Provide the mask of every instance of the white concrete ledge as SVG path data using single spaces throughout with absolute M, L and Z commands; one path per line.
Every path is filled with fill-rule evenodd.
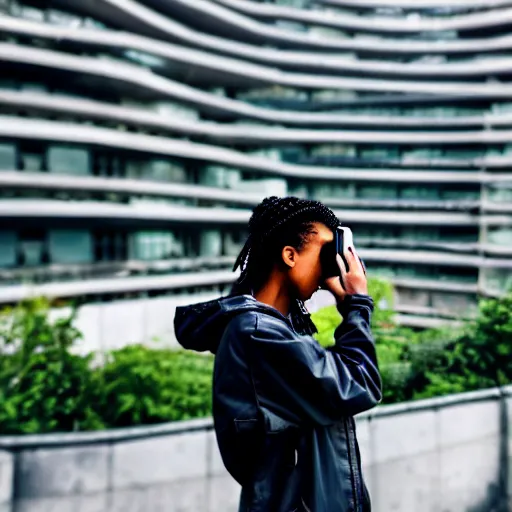
M 64 41 L 91 47 L 92 51 L 100 47 L 107 50 L 134 50 L 148 53 L 154 56 L 162 58 L 170 65 L 174 63 L 187 64 L 195 67 L 195 74 L 205 73 L 206 78 L 211 70 L 215 70 L 226 75 L 227 85 L 235 74 L 240 79 L 251 79 L 258 83 L 271 80 L 291 80 L 294 76 L 298 80 L 313 80 L 313 73 L 301 75 L 297 72 L 302 69 L 316 71 L 313 84 L 318 84 L 321 77 L 326 89 L 335 84 L 333 75 L 350 73 L 363 76 L 416 77 L 444 77 L 456 80 L 472 77 L 484 78 L 490 75 L 506 73 L 510 66 L 510 58 L 501 56 L 484 59 L 476 59 L 472 62 L 406 63 L 367 59 L 359 60 L 330 55 L 315 55 L 313 59 L 294 59 L 294 73 L 277 72 L 275 66 L 287 67 L 285 62 L 275 62 L 273 67 L 251 63 L 246 59 L 236 60 L 207 51 L 197 50 L 118 31 L 90 29 L 83 28 L 71 30 L 65 27 L 59 27 L 13 18 L 0 18 L 0 28 L 7 33 L 17 36 L 36 37 L 57 43 Z M 257 4 L 246 2 L 258 7 L 276 8 L 270 4 Z M 241 0 L 223 0 L 242 5 Z M 317 64 L 321 59 L 321 67 Z M 318 76 L 321 72 L 324 76 Z
M 132 126 L 137 126 L 171 132 L 181 132 L 192 135 L 215 135 L 216 128 L 243 130 L 248 127 L 242 124 L 233 125 L 208 122 L 189 121 L 183 118 L 178 121 L 144 108 L 120 106 L 89 99 L 71 97 L 27 91 L 0 90 L 0 103 L 12 111 L 29 109 L 31 111 L 64 115 L 71 115 L 79 119 L 93 119 L 115 121 Z M 305 114 L 298 112 L 296 118 L 292 118 L 293 111 L 265 109 L 267 111 L 275 112 L 276 116 L 284 114 L 283 122 L 293 125 L 302 124 L 329 126 L 387 128 L 391 126 L 404 128 L 429 128 L 436 130 L 484 126 L 491 127 L 512 126 L 512 113 L 503 112 L 493 113 L 486 112 L 481 115 L 461 116 L 454 117 L 389 115 L 349 114 L 337 113 L 331 114 L 319 113 Z M 300 130 L 301 134 L 307 130 Z
M 198 66 L 241 79 L 248 84 L 277 84 L 287 87 L 318 90 L 335 89 L 381 93 L 389 93 L 439 95 L 447 95 L 456 98 L 460 96 L 493 99 L 507 99 L 512 97 L 512 93 L 506 84 L 488 82 L 476 83 L 468 81 L 437 82 L 433 81 L 377 79 L 357 77 L 343 77 L 285 72 L 279 69 L 201 53 L 183 48 L 177 48 L 175 53 L 169 52 L 169 59 L 172 54 L 175 60 L 180 60 L 182 64 Z M 77 56 L 51 50 L 19 46 L 9 43 L 0 43 L 0 59 L 7 62 L 24 62 L 56 69 L 60 69 L 86 73 L 116 80 L 162 94 L 165 93 L 183 99 L 187 93 L 190 98 L 194 96 L 206 105 L 216 103 L 222 105 L 236 107 L 240 102 L 208 93 L 157 75 L 142 67 L 120 61 L 105 62 L 95 57 Z M 93 43 L 97 31 L 92 31 L 88 38 Z M 247 113 L 251 111 L 250 105 L 245 105 Z M 153 52 L 157 54 L 162 53 L 155 48 Z M 136 69 L 139 76 L 132 76 Z M 264 110 L 253 106 L 253 110 Z M 265 114 L 261 112 L 260 118 Z
M 0 480 L 1 504 L 6 504 L 12 496 L 30 512 L 38 510 L 37 502 L 46 506 L 85 503 L 93 496 L 97 512 L 106 512 L 111 509 L 100 507 L 101 497 L 107 495 L 118 503 L 128 491 L 138 502 L 137 489 L 144 489 L 145 510 L 152 510 L 156 505 L 181 503 L 180 510 L 190 512 L 236 512 L 239 491 L 225 471 L 217 447 L 211 419 L 206 419 L 110 431 L 30 436 L 11 436 L 0 439 L 2 477 L 12 475 Z M 489 487 L 496 483 L 506 432 L 501 409 L 512 405 L 508 390 L 503 388 L 381 407 L 357 417 L 357 427 L 365 477 L 375 506 L 380 510 L 391 510 L 390 505 L 394 500 L 398 512 L 417 510 L 417 503 L 442 501 L 459 503 L 465 511 L 471 506 L 479 505 Z M 448 476 L 456 471 L 458 485 L 454 488 L 445 484 L 444 474 Z M 151 489 L 168 488 L 169 494 L 152 496 Z M 218 487 L 216 494 L 205 490 Z M 412 491 L 412 499 L 404 489 Z M 475 470 L 480 478 L 473 478 Z M 434 506 L 428 510 L 439 510 Z
M 440 41 L 433 47 L 430 41 L 407 41 L 406 45 L 400 40 L 391 40 L 384 38 L 376 46 L 374 40 L 369 40 L 349 38 L 345 39 L 337 39 L 318 37 L 305 39 L 303 34 L 294 34 L 289 31 L 257 23 L 252 40 L 257 42 L 258 46 L 248 43 L 251 39 L 247 30 L 244 31 L 245 41 L 234 44 L 232 40 L 215 36 L 194 30 L 138 3 L 131 0 L 126 0 L 121 3 L 117 0 L 103 0 L 85 5 L 77 4 L 72 0 L 58 0 L 58 4 L 67 7 L 80 8 L 83 13 L 100 19 L 115 26 L 121 26 L 132 32 L 171 41 L 177 41 L 188 46 L 217 51 L 222 54 L 241 56 L 251 61 L 266 62 L 270 64 L 289 63 L 291 58 L 316 58 L 314 53 L 294 52 L 265 48 L 260 43 L 271 42 L 286 48 L 299 48 L 314 51 L 353 51 L 374 54 L 388 53 L 394 55 L 421 54 L 476 53 L 502 51 L 510 48 L 512 44 L 512 37 L 508 36 L 467 40 Z
M 466 294 L 475 294 L 479 292 L 477 283 L 442 282 L 437 279 L 425 279 L 403 278 L 393 277 L 391 281 L 395 287 L 430 291 L 451 292 Z
M 226 270 L 224 271 L 206 271 L 195 273 L 184 273 L 150 276 L 135 276 L 50 283 L 38 285 L 11 285 L 0 288 L 0 303 L 11 303 L 35 296 L 46 296 L 51 298 L 93 295 L 107 295 L 197 287 L 207 287 L 232 283 L 238 274 Z M 361 257 L 368 263 L 376 263 L 411 264 L 431 266 L 447 266 L 473 268 L 512 269 L 512 261 L 508 259 L 492 259 L 478 256 L 437 252 L 399 250 L 389 251 L 378 249 L 363 249 L 358 250 Z M 439 282 L 439 280 L 409 279 L 396 278 L 393 283 L 402 288 L 420 289 L 443 292 L 466 293 L 475 293 L 479 291 L 476 283 Z M 438 288 L 434 287 L 437 282 Z
M 512 16 L 512 11 L 504 7 L 478 13 L 458 14 L 435 19 L 398 20 L 381 16 L 367 17 L 338 13 L 313 12 L 286 6 L 262 5 L 257 3 L 251 8 L 246 0 L 239 0 L 238 12 L 230 8 L 224 7 L 225 1 L 216 3 L 209 0 L 195 0 L 193 4 L 184 0 L 145 0 L 172 17 L 179 15 L 181 20 L 188 22 L 195 17 L 200 17 L 212 25 L 216 25 L 216 33 L 222 32 L 223 37 L 234 33 L 239 38 L 244 35 L 244 41 L 262 37 L 269 41 L 276 40 L 281 34 L 286 35 L 286 30 L 269 26 L 254 19 L 255 14 L 266 19 L 284 19 L 308 24 L 327 25 L 333 28 L 363 33 L 414 35 L 423 32 L 434 32 L 454 30 L 461 32 L 479 29 L 506 27 Z M 296 41 L 294 47 L 306 47 L 313 46 L 318 38 L 324 44 L 328 44 L 329 38 L 306 33 L 300 34 L 290 33 L 287 43 L 291 46 L 291 42 Z M 249 10 L 251 16 L 245 15 Z
M 0 202 L 0 218 L 25 218 L 29 217 L 78 219 L 128 220 L 140 221 L 146 223 L 171 223 L 246 224 L 251 216 L 251 210 L 221 207 L 210 208 L 206 207 L 194 207 L 168 204 L 146 203 L 130 205 L 116 203 L 92 201 L 65 201 L 42 199 L 5 199 Z M 505 215 L 497 215 L 477 216 L 470 213 L 448 212 L 425 212 L 333 209 L 333 212 L 344 222 L 350 224 L 362 224 L 430 226 L 456 226 L 477 227 L 481 223 L 490 226 L 507 226 L 510 222 L 510 217 Z M 391 251 L 378 249 L 385 255 Z
M 512 392 L 511 386 L 500 388 L 492 388 L 463 393 L 407 402 L 382 406 L 367 412 L 358 415 L 358 418 L 374 418 L 400 415 L 408 413 L 413 413 L 430 409 L 435 410 L 443 408 L 486 401 L 498 401 L 504 396 L 509 396 Z
M 34 172 L 1 170 L 0 175 L 0 186 L 6 188 L 33 189 L 53 191 L 83 191 L 107 194 L 112 193 L 117 193 L 136 196 L 150 196 L 189 199 L 204 201 L 217 201 L 253 207 L 263 199 L 262 194 L 256 194 L 249 192 L 218 188 L 193 184 L 185 184 L 169 182 L 158 182 L 140 179 L 120 178 L 90 177 Z
M 122 150 L 161 155 L 195 161 L 200 154 L 202 161 L 225 165 L 235 169 L 247 170 L 263 174 L 308 179 L 329 179 L 336 180 L 345 179 L 361 181 L 399 181 L 405 183 L 490 183 L 510 182 L 510 173 L 496 174 L 478 171 L 438 171 L 419 169 L 412 171 L 380 168 L 370 169 L 333 168 L 324 166 L 290 164 L 244 153 L 226 148 L 164 137 L 123 132 L 113 129 L 71 123 L 22 118 L 10 116 L 0 116 L 0 137 L 43 140 L 114 148 Z M 496 167 L 508 168 L 512 163 L 512 154 L 508 155 L 483 157 L 469 161 L 463 160 L 462 164 L 484 168 Z M 444 161 L 435 162 L 441 166 Z
M 334 5 L 342 7 L 366 8 L 370 9 L 388 7 L 396 7 L 407 11 L 409 10 L 447 8 L 446 0 L 354 0 L 315 0 L 319 3 L 324 4 Z M 500 7 L 512 5 L 512 0 L 450 0 L 450 7 L 458 9 L 466 8 L 471 10 L 476 9 L 484 9 Z
M 52 298 L 59 298 L 89 295 L 107 294 L 107 295 L 149 291 L 166 290 L 194 287 L 206 287 L 232 283 L 236 278 L 237 274 L 230 271 L 211 271 L 207 272 L 167 275 L 101 279 L 95 279 L 84 281 L 77 281 L 53 283 L 38 285 L 25 284 L 8 286 L 0 288 L 0 303 L 7 303 L 18 302 L 24 299 L 41 296 Z
M 84 446 L 105 443 L 115 443 L 121 441 L 125 442 L 169 435 L 213 430 L 213 421 L 208 418 L 176 422 L 172 422 L 155 425 L 134 427 L 88 432 L 79 432 L 67 433 L 14 436 L 0 436 L 0 450 L 30 449 L 72 446 Z
M 145 203 L 132 205 L 105 202 L 85 201 L 66 201 L 37 199 L 17 200 L 8 199 L 0 201 L 0 218 L 40 218 L 53 219 L 57 218 L 78 219 L 121 221 L 139 221 L 145 223 L 170 223 L 247 224 L 251 214 L 251 210 L 220 207 L 216 208 L 198 207 L 191 207 Z
M 305 9 L 289 6 L 260 3 L 249 0 L 214 0 L 212 1 L 233 10 L 258 19 L 269 20 L 284 20 L 302 23 L 308 25 L 322 26 L 342 30 L 389 34 L 414 34 L 422 32 L 435 32 L 456 30 L 462 32 L 466 30 L 499 26 L 507 21 L 500 20 L 500 16 L 507 17 L 507 9 L 512 3 L 506 0 L 490 1 L 488 7 L 495 10 L 473 13 L 456 13 L 436 18 L 422 18 L 411 20 L 405 16 L 401 19 L 392 18 L 376 15 L 370 17 L 357 15 L 310 9 Z M 212 9 L 212 15 L 218 18 L 222 17 L 227 19 L 229 15 L 226 10 Z M 183 0 L 166 0 L 171 9 L 172 3 L 179 4 Z M 328 3 L 344 6 L 346 2 L 333 0 Z M 442 7 L 458 7 L 450 2 Z M 413 5 L 414 0 L 409 0 L 408 5 Z M 481 4 L 475 7 L 487 7 Z M 465 5 L 469 8 L 467 0 Z
M 246 192 L 241 192 L 235 189 L 224 189 L 199 185 L 149 181 L 140 179 L 92 177 L 86 177 L 61 174 L 57 175 L 38 172 L 2 170 L 0 174 L 0 186 L 8 188 L 55 191 L 110 193 L 116 193 L 137 196 L 148 196 L 189 199 L 203 201 L 216 201 L 253 207 L 263 199 L 263 195 Z M 345 200 L 325 198 L 321 202 L 333 208 L 374 208 L 425 210 L 469 211 L 479 206 L 480 202 L 463 200 L 457 201 L 438 201 L 399 199 L 395 200 L 363 199 L 351 199 Z M 489 204 L 485 209 L 492 212 L 512 211 L 512 205 L 501 204 Z
M 79 120 L 98 120 L 182 135 L 200 137 L 227 144 L 248 144 L 252 146 L 289 143 L 356 143 L 362 145 L 372 142 L 378 144 L 398 144 L 406 142 L 412 145 L 426 145 L 447 146 L 455 144 L 468 143 L 483 145 L 508 142 L 512 136 L 512 130 L 501 129 L 497 131 L 486 129 L 457 131 L 387 131 L 383 128 L 394 125 L 402 127 L 412 126 L 428 126 L 430 122 L 446 128 L 451 127 L 452 122 L 461 127 L 463 121 L 484 125 L 488 123 L 504 126 L 512 125 L 512 114 L 494 114 L 486 116 L 466 118 L 409 118 L 402 116 L 383 116 L 335 115 L 311 114 L 314 121 L 343 125 L 370 125 L 374 123 L 383 127 L 380 131 L 359 130 L 353 131 L 302 129 L 283 127 L 258 127 L 241 124 L 225 124 L 166 117 L 141 108 L 119 106 L 92 100 L 71 98 L 63 96 L 26 92 L 0 90 L 0 102 L 13 111 L 37 111 L 53 115 L 57 114 L 75 117 Z
M 421 316 L 420 315 L 404 314 L 397 314 L 395 317 L 397 324 L 401 326 L 423 329 L 434 329 L 452 327 L 458 327 L 462 326 L 461 322 L 450 319 L 445 319 Z
M 248 207 L 255 207 L 263 198 L 264 194 L 256 194 L 248 192 L 193 184 L 185 184 L 166 182 L 158 182 L 139 179 L 122 178 L 88 177 L 37 172 L 3 170 L 0 174 L 0 187 L 33 190 L 80 192 L 93 192 L 105 194 L 114 193 L 137 196 L 146 196 L 188 199 L 200 201 L 208 201 L 242 205 Z M 434 211 L 445 210 L 450 212 L 463 211 L 470 212 L 480 207 L 490 213 L 512 213 L 512 206 L 507 203 L 482 203 L 470 200 L 423 200 L 403 199 L 389 200 L 357 198 L 351 199 L 326 198 L 321 201 L 332 208 L 356 208 L 360 211 L 364 209 L 413 210 Z M 447 249 L 451 246 L 455 249 L 461 244 L 446 244 Z M 465 248 L 469 248 L 469 244 L 463 244 Z

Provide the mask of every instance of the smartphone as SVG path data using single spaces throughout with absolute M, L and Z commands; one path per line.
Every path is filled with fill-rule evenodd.
M 333 242 L 325 245 L 322 250 L 321 255 L 322 274 L 324 279 L 331 277 L 340 276 L 340 270 L 336 261 L 336 254 L 340 255 L 348 272 L 349 268 L 348 262 L 345 257 L 345 253 L 350 247 L 354 248 L 353 241 L 353 235 L 350 228 L 340 226 L 335 229 Z M 365 266 L 361 259 L 364 271 L 366 272 Z

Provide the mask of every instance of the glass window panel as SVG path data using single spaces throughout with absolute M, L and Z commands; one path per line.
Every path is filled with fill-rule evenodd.
M 130 244 L 130 258 L 147 261 L 167 259 L 173 257 L 179 257 L 183 256 L 184 252 L 183 242 L 175 237 L 174 233 L 167 231 L 140 231 L 132 234 Z
M 433 293 L 431 297 L 432 303 L 432 307 L 440 311 L 447 312 L 457 315 L 469 315 L 474 313 L 477 308 L 475 298 L 465 294 L 443 293 Z
M 436 187 L 430 186 L 405 186 L 400 188 L 400 197 L 406 199 L 423 199 L 434 200 L 439 199 L 439 191 Z
M 48 239 L 50 262 L 55 263 L 69 264 L 72 263 L 89 263 L 93 261 L 93 250 L 92 237 L 90 231 L 80 230 L 50 230 Z
M 31 172 L 40 172 L 43 168 L 43 155 L 35 153 L 22 153 L 21 158 L 22 166 L 23 170 Z
M 364 185 L 359 187 L 358 196 L 364 199 L 395 199 L 398 194 L 396 186 L 390 185 Z
M 483 272 L 483 277 L 484 285 L 487 291 L 494 293 L 505 293 L 512 290 L 512 270 L 508 269 L 484 269 Z
M 17 263 L 17 242 L 18 240 L 17 233 L 13 231 L 0 231 L 0 267 L 6 267 L 15 266 Z
M 400 237 L 404 239 L 422 241 L 434 241 L 439 239 L 439 230 L 432 228 L 419 228 L 415 227 L 413 228 L 402 228 L 400 231 Z
M 15 144 L 3 143 L 0 146 L 0 170 L 17 170 L 17 150 Z
M 504 203 L 512 203 L 512 188 L 508 189 L 506 188 L 498 189 L 488 189 L 488 198 L 491 202 Z
M 91 173 L 90 153 L 87 149 L 53 145 L 48 148 L 47 159 L 48 170 L 52 173 L 79 175 L 87 175 Z
M 201 233 L 201 247 L 200 249 L 202 257 L 216 257 L 222 255 L 222 235 L 221 231 L 217 230 L 208 230 Z
M 448 200 L 474 200 L 479 199 L 480 195 L 479 191 L 475 190 L 453 189 L 446 189 L 441 191 L 442 198 Z
M 489 243 L 508 247 L 512 247 L 512 228 L 499 228 L 497 229 L 489 229 L 487 238 Z

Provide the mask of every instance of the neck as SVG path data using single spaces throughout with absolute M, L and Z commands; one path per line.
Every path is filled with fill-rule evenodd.
M 289 315 L 291 300 L 290 294 L 284 285 L 283 279 L 278 278 L 270 278 L 253 296 L 260 302 L 268 305 L 277 310 L 285 316 Z

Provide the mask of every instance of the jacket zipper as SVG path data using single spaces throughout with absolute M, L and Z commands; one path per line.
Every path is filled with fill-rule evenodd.
M 348 448 L 349 462 L 351 474 L 351 479 L 353 491 L 354 499 L 354 506 L 355 512 L 360 512 L 360 492 L 359 494 L 360 484 L 358 472 L 357 456 L 354 441 L 354 436 L 351 424 L 349 418 L 345 418 L 344 422 L 347 442 Z
M 355 477 L 358 495 L 358 498 L 361 504 L 361 510 L 363 507 L 363 503 L 362 505 L 363 500 L 362 493 L 363 486 L 362 481 L 362 472 L 359 458 L 357 454 L 356 442 L 355 425 L 355 421 L 353 417 L 350 417 L 350 422 L 352 426 L 351 433 L 351 438 L 353 447 L 353 451 L 355 459 L 356 468 Z
M 311 510 L 307 507 L 306 503 L 305 503 L 303 498 L 301 498 L 301 502 L 303 506 L 305 511 L 307 512 L 311 512 Z

